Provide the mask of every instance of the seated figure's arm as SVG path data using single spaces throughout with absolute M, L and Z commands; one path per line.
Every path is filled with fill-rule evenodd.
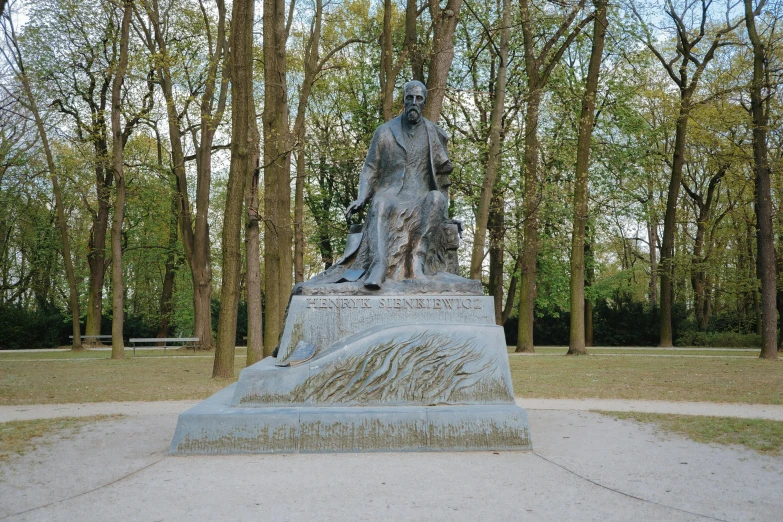
M 348 219 L 357 212 L 367 203 L 374 193 L 376 181 L 380 167 L 379 131 L 376 130 L 370 145 L 364 165 L 361 171 L 357 199 L 348 206 L 345 214 Z

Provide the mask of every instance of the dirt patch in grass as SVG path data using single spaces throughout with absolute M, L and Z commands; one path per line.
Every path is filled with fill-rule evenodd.
M 539 357 L 511 356 L 510 361 L 515 396 L 534 398 L 590 398 L 644 400 L 724 402 L 767 404 L 783 404 L 783 361 L 768 361 L 755 358 L 634 357 Z
M 81 359 L 77 362 L 65 361 L 10 361 L 0 364 L 0 404 L 7 405 L 56 403 L 70 403 L 204 399 L 237 379 L 211 379 L 213 359 L 209 357 L 139 357 L 122 360 L 98 359 Z M 235 362 L 235 376 L 245 366 L 245 357 L 236 357 Z
M 783 455 L 783 421 L 777 421 L 757 419 L 742 419 L 729 417 L 692 416 L 629 412 L 605 412 L 600 413 L 624 420 L 632 420 L 644 423 L 651 423 L 660 429 L 681 435 L 698 442 L 733 445 L 740 445 L 761 453 L 776 455 Z
M 77 433 L 85 426 L 93 423 L 119 419 L 123 415 L 99 415 L 87 417 L 69 417 L 54 419 L 45 419 L 18 421 L 0 423 L 0 461 L 6 461 L 17 455 L 23 455 L 40 444 L 47 443 L 47 435 L 65 431 L 67 436 L 71 436 Z

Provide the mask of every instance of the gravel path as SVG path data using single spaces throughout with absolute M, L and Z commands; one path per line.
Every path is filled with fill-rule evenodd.
M 610 418 L 593 412 L 530 410 L 533 452 L 398 453 L 212 456 L 171 457 L 167 454 L 177 417 L 175 413 L 143 414 L 92 423 L 77 433 L 57 433 L 32 451 L 0 463 L 0 521 L 103 521 L 110 520 L 169 521 L 218 520 L 247 521 L 361 521 L 372 520 L 493 521 L 520 520 L 543 521 L 779 521 L 783 508 L 783 457 L 762 455 L 741 448 L 701 444 L 655 430 L 654 426 Z M 140 411 L 153 408 L 178 410 L 184 403 L 146 403 Z
M 593 410 L 717 416 L 765 419 L 783 421 L 783 406 L 729 403 L 648 401 L 611 399 L 540 399 L 516 398 L 517 404 L 529 410 L 550 410 L 589 411 Z M 115 402 L 72 404 L 50 404 L 7 406 L 0 406 L 0 422 L 20 420 L 113 414 L 121 414 L 131 416 L 177 414 L 197 404 L 197 400 L 185 401 Z

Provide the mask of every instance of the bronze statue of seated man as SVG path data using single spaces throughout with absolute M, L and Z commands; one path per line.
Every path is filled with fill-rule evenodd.
M 459 239 L 447 237 L 448 231 L 444 232 L 444 225 L 457 226 L 448 217 L 448 175 L 453 169 L 446 150 L 448 134 L 435 124 L 421 116 L 426 100 L 426 87 L 419 81 L 410 81 L 403 86 L 404 113 L 376 128 L 360 177 L 358 198 L 347 207 L 346 214 L 348 218 L 369 203 L 369 207 L 360 245 L 350 269 L 363 272 L 363 285 L 369 289 L 379 289 L 385 280 L 423 279 L 447 269 L 446 250 L 457 248 L 453 243 Z

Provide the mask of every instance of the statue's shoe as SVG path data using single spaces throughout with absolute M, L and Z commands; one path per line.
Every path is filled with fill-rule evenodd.
M 372 290 L 376 290 L 380 289 L 384 278 L 383 277 L 385 271 L 385 267 L 380 266 L 376 265 L 369 274 L 363 284 L 367 288 Z

